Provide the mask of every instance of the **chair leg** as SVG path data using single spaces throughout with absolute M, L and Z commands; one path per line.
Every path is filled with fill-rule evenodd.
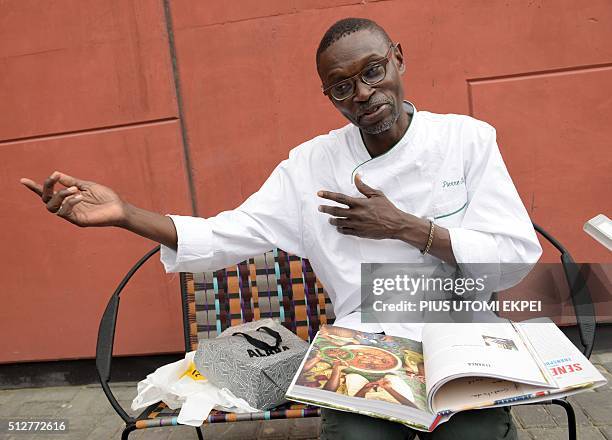
M 197 434 L 199 440 L 204 440 L 204 437 L 202 432 L 201 427 L 197 426 L 199 427 L 195 427 Z
M 122 434 L 121 439 L 123 440 L 127 440 L 129 436 L 130 433 L 136 429 L 135 425 L 127 425 L 123 431 Z
M 559 399 L 553 399 L 550 403 L 562 406 L 565 410 L 567 415 L 568 423 L 568 434 L 570 440 L 577 440 L 577 430 L 576 417 L 573 408 L 570 403 L 565 400 Z

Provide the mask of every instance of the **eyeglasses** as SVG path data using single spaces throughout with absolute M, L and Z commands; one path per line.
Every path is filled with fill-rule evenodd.
M 389 56 L 392 52 L 392 49 L 397 48 L 399 44 L 391 44 L 384 58 L 369 64 L 362 70 L 358 73 L 348 78 L 331 85 L 327 87 L 323 88 L 324 95 L 331 95 L 334 100 L 339 101 L 345 100 L 353 96 L 356 90 L 356 85 L 355 81 L 358 76 L 364 84 L 371 86 L 381 82 L 386 76 L 386 66 L 389 60 Z

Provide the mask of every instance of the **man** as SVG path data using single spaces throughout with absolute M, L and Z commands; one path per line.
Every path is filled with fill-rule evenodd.
M 325 33 L 317 52 L 317 67 L 325 96 L 352 123 L 294 148 L 263 185 L 239 207 L 208 219 L 154 214 L 130 205 L 108 188 L 55 172 L 41 185 L 24 178 L 21 183 L 40 195 L 48 210 L 79 226 L 118 226 L 163 244 L 161 259 L 167 271 L 203 271 L 224 267 L 276 247 L 308 258 L 331 298 L 339 326 L 420 339 L 422 324 L 362 324 L 360 317 L 360 262 L 407 262 L 463 266 L 467 263 L 488 263 L 497 268 L 494 274 L 497 291 L 517 284 L 526 272 L 505 272 L 504 263 L 535 263 L 542 252 L 529 219 L 503 163 L 496 143 L 494 130 L 490 125 L 465 116 L 418 112 L 412 103 L 405 101 L 401 76 L 406 72 L 401 46 L 392 43 L 386 32 L 371 20 L 350 18 L 337 22 Z M 421 438 L 460 438 L 481 439 L 516 438 L 516 430 L 506 409 L 461 412 L 430 434 L 421 434 Z M 322 438 L 414 438 L 415 432 L 400 424 L 343 412 L 323 410 Z M 67 188 L 57 191 L 53 187 L 58 182 Z

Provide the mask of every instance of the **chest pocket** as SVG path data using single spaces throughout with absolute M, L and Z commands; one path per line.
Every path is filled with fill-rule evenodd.
M 456 191 L 450 199 L 445 197 L 434 202 L 433 217 L 434 222 L 438 225 L 451 227 L 460 225 L 465 213 L 468 204 L 466 191 Z

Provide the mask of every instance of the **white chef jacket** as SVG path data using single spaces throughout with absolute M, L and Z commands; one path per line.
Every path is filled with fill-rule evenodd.
M 278 165 L 260 189 L 237 208 L 206 219 L 172 215 L 178 236 L 178 250 L 161 246 L 161 260 L 167 272 L 196 272 L 218 270 L 276 247 L 308 259 L 331 299 L 337 319 L 336 325 L 367 331 L 378 332 L 420 340 L 422 324 L 361 323 L 360 314 L 361 263 L 429 263 L 439 266 L 440 260 L 430 255 L 421 255 L 419 249 L 397 239 L 376 240 L 340 234 L 329 222 L 330 215 L 318 211 L 318 205 L 338 205 L 316 195 L 319 190 L 333 191 L 356 197 L 365 197 L 355 188 L 353 175 L 358 172 L 366 184 L 382 191 L 397 208 L 420 217 L 433 219 L 435 224 L 449 230 L 453 253 L 458 263 L 487 263 L 496 268 L 495 290 L 502 290 L 517 284 L 530 269 L 519 270 L 504 263 L 535 263 L 542 252 L 529 218 L 504 164 L 497 145 L 495 129 L 486 123 L 467 116 L 419 111 L 410 103 L 406 102 L 414 110 L 410 126 L 400 141 L 385 154 L 371 158 L 356 126 L 350 124 L 308 141 L 291 150 L 288 158 Z

